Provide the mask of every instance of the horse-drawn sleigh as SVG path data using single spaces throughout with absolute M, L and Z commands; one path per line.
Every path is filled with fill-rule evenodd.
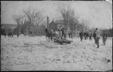
M 58 29 L 56 30 L 46 28 L 45 30 L 46 36 L 47 39 L 53 41 L 62 45 L 63 44 L 69 44 L 73 41 L 71 41 L 67 39 L 66 38 L 66 34 L 67 36 L 66 30 L 62 27 L 58 27 Z

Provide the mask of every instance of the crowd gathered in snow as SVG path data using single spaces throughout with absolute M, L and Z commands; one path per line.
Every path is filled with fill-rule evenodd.
M 47 26 L 45 29 L 45 35 L 47 39 L 47 40 L 51 41 L 49 40 L 56 42 L 60 43 L 58 44 L 63 44 L 64 42 L 67 43 L 71 43 L 71 42 L 67 40 L 67 36 L 69 38 L 73 38 L 73 33 L 68 26 L 67 30 L 63 25 L 58 25 L 56 30 L 53 29 L 49 29 Z M 107 34 L 103 33 L 100 32 L 98 28 L 96 28 L 94 32 L 89 32 L 81 30 L 78 34 L 78 37 L 79 35 L 81 42 L 83 39 L 87 40 L 87 39 L 91 40 L 94 39 L 95 43 L 97 46 L 98 49 L 99 47 L 99 41 L 101 36 L 102 38 L 103 43 L 105 46 L 107 38 Z M 1 31 L 3 32 L 1 34 L 5 36 L 13 37 L 14 34 L 15 36 L 15 34 L 11 32 L 7 34 L 6 35 L 5 31 Z M 20 37 L 18 36 L 22 33 L 17 32 L 19 33 L 16 33 L 17 37 Z

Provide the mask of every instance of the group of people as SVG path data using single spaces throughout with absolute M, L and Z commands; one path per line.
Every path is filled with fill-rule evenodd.
M 80 40 L 82 41 L 84 37 L 85 40 L 89 38 L 91 41 L 92 39 L 92 33 L 85 32 L 81 31 L 79 34 Z
M 95 43 L 97 46 L 98 49 L 99 47 L 99 42 L 101 35 L 101 33 L 98 29 L 97 27 L 94 32 L 94 33 L 89 32 L 91 33 L 81 31 L 79 34 L 81 42 L 82 41 L 84 37 L 86 41 L 87 38 L 88 40 L 88 36 L 91 41 L 93 37 L 93 40 L 94 38 Z M 107 38 L 107 34 L 103 33 L 102 36 L 103 43 L 105 46 Z
M 45 30 L 46 34 L 46 38 L 47 37 L 51 40 L 59 40 L 66 39 L 68 35 L 69 38 L 72 38 L 72 34 L 71 30 L 67 28 L 66 30 L 63 26 L 59 26 L 58 24 L 57 29 L 58 30 L 50 29 L 50 30 L 46 28 Z M 86 40 L 87 39 L 91 40 L 94 39 L 95 43 L 97 46 L 98 49 L 99 47 L 99 42 L 101 35 L 101 33 L 98 29 L 97 27 L 93 33 L 91 32 L 83 32 L 83 29 L 79 34 L 79 35 L 81 42 L 84 38 Z M 106 44 L 107 36 L 107 34 L 103 33 L 102 35 L 102 39 L 104 46 Z
M 52 29 L 48 29 L 48 28 L 45 29 L 46 37 L 50 39 L 51 40 L 57 40 L 55 39 L 60 40 L 66 39 L 67 36 L 71 38 L 72 38 L 72 34 L 70 29 L 69 31 L 69 27 L 67 30 L 63 25 L 57 25 L 57 29 L 56 30 Z

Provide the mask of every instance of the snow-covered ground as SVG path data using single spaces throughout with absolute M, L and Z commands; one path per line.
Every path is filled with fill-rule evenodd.
M 90 71 L 100 71 L 111 70 L 112 68 L 112 40 L 113 39 L 109 38 L 108 39 L 105 46 L 102 44 L 102 40 L 100 40 L 100 48 L 96 48 L 96 45 L 95 45 L 93 40 L 83 40 L 82 42 L 78 39 L 80 38 L 73 38 L 73 42 L 71 44 L 63 45 L 59 45 L 55 43 L 46 41 L 46 39 L 44 36 L 40 37 L 35 36 L 37 37 L 22 36 L 21 34 L 21 36 L 17 38 L 16 36 L 12 37 L 7 37 L 1 36 L 1 70 L 21 70 L 42 70 L 70 70 L 85 71 L 89 70 Z

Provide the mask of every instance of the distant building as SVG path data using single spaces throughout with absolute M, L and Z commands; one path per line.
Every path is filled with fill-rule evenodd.
M 62 20 L 54 20 L 56 21 L 52 20 L 49 24 L 48 27 L 48 29 L 52 29 L 56 30 L 58 25 L 65 25 L 64 21 Z
M 1 33 L 4 34 L 8 35 L 9 33 L 13 33 L 15 28 L 17 27 L 17 24 L 1 24 Z
M 1 29 L 9 28 L 13 29 L 17 27 L 17 24 L 1 24 Z

